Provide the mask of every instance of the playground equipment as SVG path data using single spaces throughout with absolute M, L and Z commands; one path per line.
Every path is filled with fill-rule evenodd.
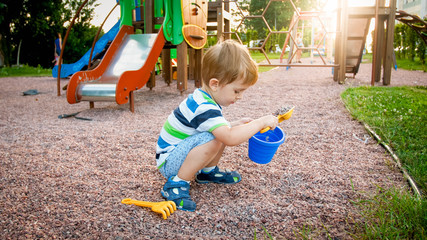
M 396 17 L 395 15 L 396 20 L 398 20 L 412 28 L 423 40 L 426 45 L 427 45 L 427 22 L 426 22 L 419 17 L 414 15 L 412 15 L 404 11 L 400 10 L 396 12 Z
M 151 208 L 152 211 L 162 214 L 164 220 L 165 219 L 166 220 L 173 212 L 177 210 L 175 202 L 171 201 L 153 202 L 142 201 L 130 199 L 131 198 L 126 198 L 121 201 L 121 203 L 130 205 L 134 205 L 142 207 L 147 207 Z
M 64 78 L 68 77 L 76 72 L 81 70 L 85 67 L 89 65 L 92 60 L 93 62 L 95 56 L 104 50 L 107 46 L 108 42 L 113 40 L 119 31 L 120 21 L 118 21 L 114 26 L 97 41 L 94 47 L 89 49 L 79 60 L 74 63 L 68 64 L 62 64 L 60 78 Z M 58 77 L 58 66 L 56 64 L 52 70 L 52 75 L 54 78 Z
M 353 78 L 357 74 L 361 61 L 362 55 L 369 29 L 371 19 L 375 19 L 374 37 L 372 47 L 373 51 L 371 81 L 371 85 L 375 85 L 375 82 L 379 82 L 381 78 L 381 68 L 382 74 L 383 85 L 389 85 L 391 78 L 391 70 L 394 65 L 394 49 L 393 44 L 395 20 L 399 20 L 415 29 L 425 42 L 427 36 L 426 23 L 417 17 L 407 14 L 402 11 L 396 12 L 396 0 L 390 0 L 387 7 L 385 0 L 376 0 L 374 6 L 362 7 L 348 7 L 348 2 L 344 0 L 340 0 L 337 13 L 337 33 L 335 45 L 335 62 L 338 66 L 334 70 L 334 80 L 342 83 L 345 79 L 347 73 L 353 74 Z M 414 25 L 414 23 L 422 23 L 421 26 Z
M 326 30 L 321 18 L 322 14 L 320 12 L 304 11 L 300 11 L 294 3 L 293 0 L 270 0 L 264 9 L 261 15 L 247 15 L 240 13 L 241 21 L 234 32 L 233 32 L 239 41 L 241 41 L 237 33 L 246 20 L 260 18 L 265 24 L 268 30 L 267 37 L 262 42 L 261 46 L 247 48 L 250 50 L 260 51 L 265 57 L 267 63 L 263 62 L 259 63 L 259 66 L 289 67 L 293 66 L 302 67 L 335 67 L 337 64 L 329 64 L 323 58 L 320 50 L 322 41 L 326 37 L 327 33 L 331 33 Z M 292 19 L 288 31 L 279 31 L 273 30 L 268 22 L 265 18 L 266 14 L 273 8 L 272 2 L 289 2 L 294 10 L 294 15 Z M 296 39 L 298 24 L 300 21 L 308 19 L 318 19 L 321 29 L 321 36 L 317 44 L 312 43 L 312 46 L 302 47 L 296 45 Z M 280 63 L 273 61 L 268 56 L 266 52 L 266 44 L 273 35 L 274 34 L 287 34 L 280 59 Z M 308 50 L 317 52 L 319 54 L 323 64 L 291 64 L 292 60 L 299 50 Z M 282 60 L 288 44 L 290 49 L 289 53 L 288 63 L 283 63 Z M 238 1 L 233 1 L 241 12 Z
M 118 104 L 130 103 L 130 110 L 134 112 L 134 98 L 133 91 L 140 89 L 145 85 L 151 88 L 156 84 L 151 76 L 156 63 L 164 47 L 170 48 L 177 46 L 178 64 L 187 65 L 187 43 L 195 49 L 201 49 L 206 42 L 206 22 L 207 2 L 198 0 L 186 1 L 175 1 L 170 0 L 160 1 L 146 0 L 143 5 L 137 3 L 133 0 L 121 0 L 120 4 L 121 14 L 120 29 L 98 66 L 91 70 L 77 72 L 70 79 L 67 90 L 67 101 L 71 104 L 89 100 L 91 109 L 96 101 L 114 101 Z M 135 25 L 143 26 L 145 34 L 136 34 L 133 26 L 134 20 L 133 16 L 138 9 L 141 17 L 144 21 Z M 185 81 L 178 81 L 178 88 L 182 91 L 186 89 L 186 67 L 179 67 L 178 72 L 178 80 L 184 74 L 181 79 Z M 165 12 L 161 19 L 157 14 Z M 167 59 L 167 52 L 163 58 Z M 162 63 L 170 62 L 170 54 L 169 60 Z
M 389 85 L 391 77 L 391 68 L 394 64 L 393 55 L 394 20 L 398 20 L 412 27 L 420 36 L 425 41 L 427 41 L 427 26 L 426 22 L 417 17 L 401 11 L 396 12 L 396 0 L 390 0 L 387 6 L 386 0 L 375 0 L 374 6 L 358 7 L 348 7 L 348 0 L 338 0 L 338 5 L 336 13 L 336 31 L 325 31 L 323 38 L 325 37 L 325 33 L 335 33 L 335 44 L 330 41 L 327 42 L 327 54 L 331 55 L 334 51 L 333 63 L 329 64 L 322 57 L 322 52 L 319 48 L 320 44 L 309 47 L 300 47 L 294 45 L 298 20 L 309 19 L 318 19 L 322 23 L 324 20 L 320 12 L 308 12 L 300 11 L 292 0 L 270 0 L 261 15 L 247 15 L 241 14 L 241 22 L 233 33 L 239 41 L 241 41 L 237 33 L 246 19 L 261 18 L 268 28 L 268 34 L 261 47 L 249 47 L 248 49 L 262 52 L 264 54 L 266 61 L 258 64 L 259 66 L 280 67 L 332 67 L 334 71 L 334 80 L 340 83 L 344 82 L 348 74 L 356 75 L 359 69 L 369 30 L 371 19 L 375 19 L 375 25 L 373 47 L 373 56 L 371 80 L 371 85 L 375 85 L 375 82 L 379 82 L 381 78 L 381 69 L 383 70 L 382 77 L 384 85 Z M 282 62 L 278 63 L 271 61 L 265 51 L 266 43 L 273 34 L 287 34 L 286 44 L 283 48 L 290 42 L 290 48 L 294 48 L 304 50 L 310 50 L 313 52 L 317 52 L 324 64 L 292 64 L 291 61 L 295 54 L 294 50 L 290 50 L 290 56 L 287 63 Z M 294 9 L 295 13 L 288 30 L 286 31 L 273 31 L 264 17 L 271 6 L 272 2 L 289 2 Z M 238 9 L 240 9 L 238 1 L 227 1 L 235 3 Z M 333 51 L 331 45 L 335 45 Z
M 292 18 L 287 36 L 284 44 L 282 50 L 280 57 L 280 63 L 283 63 L 283 58 L 289 43 L 289 53 L 287 61 L 288 64 L 291 64 L 293 59 L 296 55 L 298 51 L 307 50 L 311 51 L 311 59 L 316 54 L 322 61 L 323 65 L 327 65 L 327 61 L 322 57 L 326 55 L 327 59 L 332 59 L 332 53 L 330 45 L 332 41 L 328 36 L 328 32 L 324 22 L 326 19 L 330 26 L 331 19 L 329 15 L 324 12 L 316 11 L 301 11 L 298 9 L 294 14 Z M 310 46 L 305 47 L 297 45 L 295 37 L 299 34 L 304 34 L 304 28 L 311 27 L 311 40 Z M 306 26 L 302 25 L 302 29 L 300 33 L 299 30 L 299 23 L 305 20 L 311 22 L 311 26 Z M 325 40 L 327 40 L 328 50 L 325 55 L 325 47 L 322 45 Z M 318 38 L 315 42 L 315 32 Z M 315 22 L 317 22 L 318 27 L 315 27 Z M 312 64 L 305 66 L 314 66 Z
M 320 48 L 321 42 L 330 31 L 326 31 L 320 14 L 315 12 L 302 12 L 297 9 L 292 0 L 270 0 L 262 15 L 256 16 L 246 16 L 241 13 L 243 19 L 234 32 L 230 32 L 230 23 L 229 4 L 233 2 L 237 5 L 237 10 L 241 12 L 237 1 L 223 1 L 210 2 L 193 0 L 181 1 L 166 0 L 162 1 L 146 0 L 142 6 L 131 0 L 124 0 L 120 2 L 121 8 L 121 28 L 101 62 L 95 69 L 74 74 L 70 81 L 67 96 L 68 103 L 76 103 L 82 101 L 89 101 L 92 108 L 95 101 L 115 101 L 119 104 L 130 102 L 130 108 L 133 112 L 133 91 L 140 89 L 145 85 L 151 89 L 155 86 L 155 77 L 151 73 L 161 52 L 163 76 L 169 85 L 172 80 L 172 67 L 170 59 L 170 48 L 177 48 L 177 88 L 182 92 L 187 89 L 187 79 L 189 75 L 194 78 L 196 87 L 201 86 L 201 62 L 203 51 L 202 47 L 206 42 L 206 31 L 215 29 L 219 40 L 230 38 L 232 33 L 240 40 L 237 32 L 245 20 L 251 18 L 262 18 L 268 27 L 268 34 L 261 47 L 248 48 L 252 50 L 258 50 L 263 53 L 268 63 L 259 63 L 260 66 L 330 67 L 334 68 L 334 80 L 342 83 L 349 72 L 354 75 L 358 72 L 371 18 L 376 18 L 376 27 L 373 48 L 374 57 L 372 66 L 372 85 L 379 80 L 381 74 L 380 70 L 382 61 L 384 71 L 383 84 L 390 84 L 390 71 L 393 59 L 392 41 L 395 15 L 395 0 L 390 1 L 390 5 L 385 7 L 385 0 L 376 0 L 376 5 L 372 7 L 348 8 L 346 0 L 341 0 L 336 13 L 338 21 L 336 31 L 334 63 L 328 63 L 324 60 Z M 272 34 L 286 33 L 289 41 L 294 42 L 298 19 L 318 19 L 322 28 L 318 43 L 304 49 L 317 52 L 323 64 L 292 64 L 272 63 L 265 52 L 266 43 Z M 295 10 L 295 17 L 288 31 L 272 31 L 264 17 L 272 2 L 286 2 L 290 2 Z M 143 27 L 145 37 L 134 33 L 137 26 Z M 142 23 L 133 19 L 133 15 L 138 15 L 143 19 Z M 331 41 L 328 40 L 328 57 L 332 52 Z M 205 25 L 216 21 L 216 26 Z M 385 32 L 384 22 L 390 31 Z M 58 96 L 60 90 L 58 76 Z M 186 68 L 188 58 L 190 67 Z M 294 54 L 287 60 L 292 60 Z

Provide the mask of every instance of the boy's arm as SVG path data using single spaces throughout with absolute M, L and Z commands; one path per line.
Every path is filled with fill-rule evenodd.
M 262 129 L 266 127 L 271 127 L 273 130 L 278 124 L 278 118 L 272 115 L 268 115 L 249 122 L 247 124 L 243 124 L 231 127 L 226 126 L 222 126 L 215 129 L 212 133 L 216 138 L 218 140 L 228 146 L 234 146 L 242 143 L 246 141 Z
M 254 119 L 248 118 L 243 118 L 237 121 L 232 122 L 230 123 L 231 127 L 237 126 L 239 125 L 248 123 L 252 121 Z

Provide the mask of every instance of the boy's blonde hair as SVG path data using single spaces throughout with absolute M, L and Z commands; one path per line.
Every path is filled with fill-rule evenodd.
M 237 79 L 243 79 L 244 84 L 254 85 L 258 79 L 258 69 L 257 65 L 251 57 L 248 50 L 241 44 L 233 40 L 226 40 L 210 48 L 205 54 L 202 61 L 202 82 L 208 87 L 210 79 L 214 78 L 218 79 L 220 85 L 230 84 Z

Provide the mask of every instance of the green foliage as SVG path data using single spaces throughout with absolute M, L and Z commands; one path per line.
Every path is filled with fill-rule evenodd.
M 64 39 L 66 28 L 63 26 L 67 26 L 76 12 L 82 1 L 77 0 L 1 0 L 0 11 L 0 16 L 1 52 L 4 57 L 5 65 L 10 66 L 16 62 L 19 45 L 21 44 L 19 64 L 24 63 L 33 66 L 52 67 L 52 61 L 54 58 L 54 41 L 57 37 L 57 33 L 61 33 Z M 92 18 L 96 0 L 90 0 L 87 5 L 82 11 L 76 22 L 81 25 L 79 32 L 85 32 L 89 31 L 91 27 L 89 23 Z M 76 49 L 88 47 L 86 46 L 81 46 L 76 44 Z
M 243 43 L 248 45 L 246 46 L 250 47 L 249 46 L 250 41 L 254 40 L 258 40 L 259 39 L 258 34 L 259 33 L 255 30 L 249 29 L 246 32 L 246 39 L 242 39 Z
M 394 36 L 394 43 L 393 43 L 397 59 L 408 59 L 414 62 L 417 57 L 424 66 L 426 59 L 426 45 L 419 35 L 411 28 L 405 24 L 401 23 L 395 25 Z
M 427 150 L 426 146 L 427 140 L 427 87 L 359 87 L 357 88 L 350 88 L 345 91 L 341 95 L 346 105 L 354 117 L 372 127 L 382 140 L 392 148 L 400 159 L 403 165 L 414 179 L 423 192 L 427 193 Z
M 86 25 L 88 24 L 76 23 L 70 32 L 64 51 L 63 57 L 64 59 L 64 63 L 73 63 L 80 59 L 92 46 L 93 41 L 99 28 L 97 27 Z M 102 36 L 102 34 L 99 35 Z

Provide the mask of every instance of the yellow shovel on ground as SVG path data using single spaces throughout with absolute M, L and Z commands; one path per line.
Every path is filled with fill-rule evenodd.
M 161 213 L 163 217 L 163 219 L 167 219 L 167 217 L 171 215 L 177 209 L 176 206 L 175 202 L 171 201 L 151 202 L 135 200 L 128 198 L 121 200 L 121 203 L 130 205 L 134 205 L 142 207 L 150 207 L 152 211 L 159 213 Z

